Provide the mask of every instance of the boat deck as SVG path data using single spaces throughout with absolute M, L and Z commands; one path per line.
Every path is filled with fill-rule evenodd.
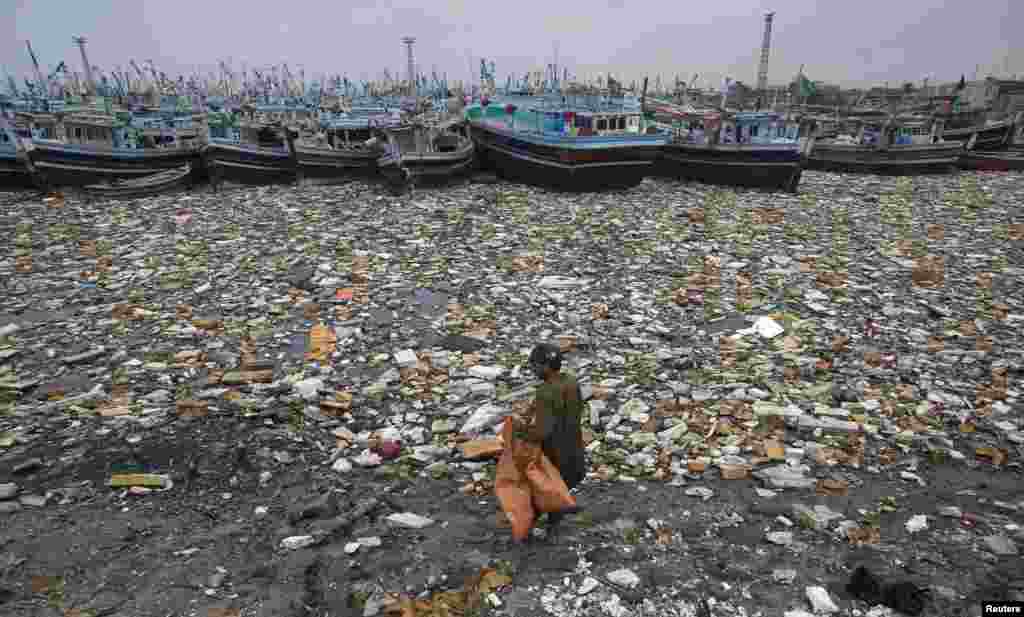
M 410 153 L 427 152 L 427 147 L 426 140 L 421 131 L 410 129 L 405 130 L 397 130 L 393 132 L 394 139 L 402 153 Z

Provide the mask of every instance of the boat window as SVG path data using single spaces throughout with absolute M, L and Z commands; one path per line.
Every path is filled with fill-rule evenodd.
M 81 127 L 76 127 L 75 130 L 75 136 L 78 140 L 82 138 L 82 131 Z
M 597 120 L 597 129 L 598 131 L 602 131 L 607 130 L 607 124 L 608 124 L 606 119 L 602 117 Z
M 749 131 L 749 135 L 752 137 L 756 137 L 758 134 L 758 125 L 751 125 Z

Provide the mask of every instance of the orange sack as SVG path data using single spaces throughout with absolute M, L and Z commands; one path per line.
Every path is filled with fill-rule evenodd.
M 571 494 L 559 471 L 546 455 L 541 450 L 536 458 L 530 461 L 526 469 L 526 476 L 532 491 L 532 503 L 536 512 L 555 513 L 573 510 L 577 507 L 576 500 Z
M 517 462 L 517 452 L 522 458 L 523 443 L 513 438 L 512 418 L 506 417 L 502 433 L 505 446 L 497 465 L 495 481 L 495 492 L 504 512 L 511 524 L 513 538 L 518 541 L 526 540 L 535 521 L 536 515 L 532 502 L 532 493 L 530 485 Z

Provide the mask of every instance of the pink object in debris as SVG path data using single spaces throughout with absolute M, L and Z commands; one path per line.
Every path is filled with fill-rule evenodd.
M 400 442 L 392 441 L 382 441 L 375 450 L 375 453 L 379 455 L 382 459 L 387 460 L 397 458 L 401 452 L 402 447 Z
M 175 219 L 178 224 L 181 225 L 187 224 L 191 219 L 192 215 L 190 210 L 186 209 L 182 209 L 177 211 L 175 215 Z

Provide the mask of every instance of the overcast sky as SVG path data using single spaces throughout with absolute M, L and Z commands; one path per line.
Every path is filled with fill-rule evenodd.
M 769 84 L 789 82 L 803 63 L 808 78 L 856 86 L 918 82 L 928 73 L 941 82 L 957 80 L 963 72 L 970 80 L 980 63 L 982 76 L 991 71 L 1014 73 L 1024 76 L 1024 0 L 975 0 L 960 2 L 937 0 L 605 0 L 521 0 L 477 2 L 462 0 L 248 0 L 0 0 L 0 65 L 19 77 L 32 72 L 24 41 L 30 40 L 45 72 L 62 60 L 79 72 L 82 64 L 71 36 L 86 36 L 91 63 L 106 68 L 149 59 L 170 75 L 215 67 L 218 60 L 232 58 L 235 69 L 288 62 L 294 73 L 304 66 L 307 79 L 322 72 L 346 74 L 354 80 L 380 77 L 384 68 L 406 74 L 402 36 L 416 36 L 415 55 L 420 70 L 447 72 L 450 79 L 467 79 L 472 62 L 474 79 L 481 55 L 495 62 L 499 83 L 509 72 L 519 75 L 551 63 L 557 41 L 559 64 L 580 75 L 610 72 L 621 80 L 660 75 L 667 78 L 700 74 L 699 83 L 720 84 L 724 75 L 755 84 L 766 10 L 776 10 L 768 72 Z

